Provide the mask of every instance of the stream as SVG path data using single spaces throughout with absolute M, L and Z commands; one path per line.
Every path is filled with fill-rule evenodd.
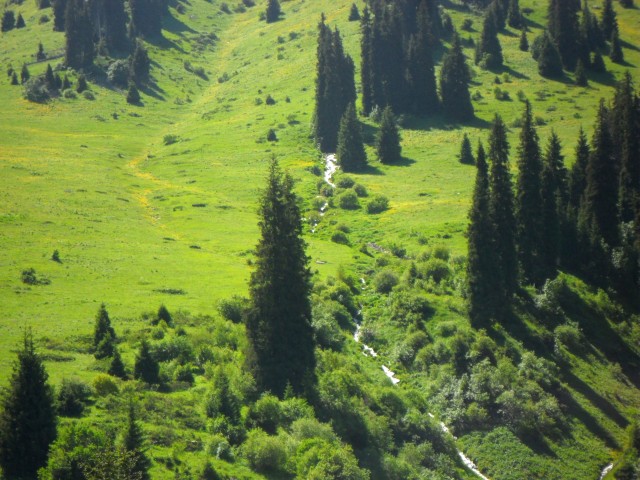
M 333 188 L 337 187 L 332 180 L 333 176 L 338 168 L 337 159 L 335 154 L 329 154 L 325 156 L 324 181 Z M 374 358 L 379 357 L 373 348 L 365 344 L 361 340 L 361 324 L 358 320 L 361 314 L 361 309 L 354 320 L 356 327 L 353 337 L 354 341 L 362 346 L 362 350 L 364 355 Z M 490 480 L 478 468 L 473 461 L 469 458 L 461 450 L 456 449 L 459 457 L 465 466 L 478 477 L 483 480 Z M 401 382 L 389 367 L 383 364 L 381 367 L 385 375 L 387 376 L 394 386 Z M 603 480 L 606 475 L 612 470 L 614 464 L 608 464 L 602 471 L 599 480 Z M 449 435 L 455 440 L 457 439 L 443 422 L 440 422 L 440 426 L 443 432 Z M 320 215 L 324 215 L 329 203 L 325 203 L 320 210 Z M 366 284 L 365 280 L 360 278 L 363 288 Z M 435 419 L 434 415 L 429 413 L 430 418 Z M 315 232 L 315 225 L 311 232 Z

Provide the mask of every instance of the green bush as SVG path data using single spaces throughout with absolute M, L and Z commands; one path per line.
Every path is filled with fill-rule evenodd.
M 88 403 L 92 392 L 91 388 L 86 384 L 76 379 L 63 379 L 62 383 L 57 395 L 56 400 L 57 410 L 60 415 L 73 417 L 82 415 L 85 407 Z
M 353 189 L 349 189 L 340 194 L 338 198 L 340 208 L 348 210 L 354 210 L 359 208 L 360 206 L 357 194 Z
M 105 396 L 113 394 L 117 394 L 119 390 L 117 385 L 114 379 L 108 375 L 104 374 L 99 374 L 94 378 L 93 383 L 93 387 L 95 391 L 98 396 Z
M 282 439 L 269 435 L 262 430 L 258 429 L 249 431 L 247 438 L 242 447 L 242 452 L 252 469 L 259 473 L 268 474 L 273 474 L 285 471 L 286 455 L 285 445 Z
M 355 184 L 355 180 L 351 177 L 346 175 L 340 175 L 336 180 L 336 184 L 337 188 L 348 189 L 352 188 Z
M 381 213 L 386 210 L 387 210 L 389 206 L 389 202 L 388 198 L 382 195 L 374 195 L 371 199 L 367 204 L 367 213 L 372 214 L 376 214 Z
M 269 394 L 265 394 L 249 407 L 245 421 L 247 428 L 259 428 L 270 434 L 275 434 L 282 418 L 281 405 L 277 397 Z
M 425 279 L 433 279 L 436 283 L 440 283 L 441 281 L 449 279 L 451 275 L 451 270 L 448 264 L 444 261 L 438 258 L 430 258 L 424 265 L 420 265 L 419 272 L 421 277 Z
M 347 236 L 344 232 L 340 231 L 337 231 L 332 234 L 331 241 L 335 243 L 346 245 L 348 245 L 349 241 Z
M 386 269 L 377 273 L 373 280 L 374 289 L 379 293 L 389 293 L 398 283 L 398 278 L 392 270 Z

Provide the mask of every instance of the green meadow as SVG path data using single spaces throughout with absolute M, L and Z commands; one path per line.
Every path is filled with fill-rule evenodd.
M 396 167 L 378 164 L 373 147 L 377 124 L 362 117 L 370 168 L 366 173 L 350 175 L 371 194 L 388 196 L 391 208 L 374 216 L 364 209 L 343 210 L 332 204 L 324 216 L 318 215 L 318 185 L 325 164 L 310 135 L 313 117 L 317 25 L 321 14 L 342 33 L 346 50 L 359 66 L 359 22 L 347 22 L 351 0 L 283 0 L 283 19 L 271 25 L 259 20 L 264 1 L 242 13 L 223 13 L 220 0 L 191 0 L 182 14 L 172 7 L 160 39 L 146 43 L 152 63 L 152 85 L 142 91 L 142 106 L 128 105 L 125 92 L 112 88 L 103 77 L 89 81 L 93 98 L 57 98 L 45 104 L 29 103 L 3 70 L 10 66 L 19 71 L 25 62 L 33 76 L 61 63 L 65 34 L 52 31 L 51 9 L 37 10 L 32 0 L 11 8 L 23 14 L 27 27 L 0 35 L 0 178 L 0 385 L 6 385 L 25 328 L 32 328 L 53 385 L 73 376 L 89 383 L 103 367 L 87 350 L 99 305 L 105 302 L 117 332 L 128 339 L 122 350 L 126 362 L 133 363 L 135 342 L 149 327 L 141 315 L 164 305 L 183 321 L 188 333 L 204 340 L 212 331 L 200 316 L 211 315 L 222 329 L 217 308 L 220 301 L 236 295 L 245 296 L 258 234 L 257 203 L 272 155 L 294 176 L 308 226 L 304 234 L 316 282 L 344 275 L 366 282 L 358 301 L 365 306 L 365 324 L 378 333 L 371 342 L 382 358 L 365 359 L 354 345 L 347 353 L 376 384 L 385 384 L 378 363 L 386 361 L 405 383 L 429 395 L 438 379 L 404 368 L 393 350 L 406 336 L 402 327 L 377 320 L 387 301 L 369 287 L 377 268 L 386 265 L 402 270 L 406 262 L 378 252 L 404 248 L 411 259 L 437 247 L 447 248 L 453 262 L 466 254 L 466 229 L 475 169 L 456 160 L 463 134 L 468 133 L 473 145 L 486 140 L 491 119 L 498 112 L 508 125 L 513 170 L 524 98 L 531 100 L 543 147 L 552 129 L 561 137 L 567 167 L 572 163 L 579 128 L 583 127 L 590 138 L 598 101 L 611 98 L 616 80 L 627 70 L 640 82 L 640 10 L 616 7 L 626 63 L 618 66 L 605 58 L 608 74 L 589 74 L 589 87 L 576 87 L 570 73 L 559 82 L 541 78 L 531 54 L 518 50 L 519 32 L 509 28 L 500 35 L 506 66 L 496 73 L 473 66 L 471 91 L 477 118 L 470 124 L 451 124 L 444 118 L 400 118 L 404 162 Z M 571 398 L 571 441 L 550 441 L 537 452 L 504 429 L 467 435 L 458 442 L 491 479 L 532 478 L 592 478 L 621 451 L 628 419 L 638 414 L 640 390 L 620 372 L 624 358 L 611 359 L 612 345 L 601 338 L 586 354 L 567 353 L 567 391 Z M 182 447 L 153 447 L 155 456 L 179 455 L 186 464 L 200 457 L 188 449 L 189 442 L 206 438 L 179 419 L 165 422 L 166 413 L 199 408 L 195 401 L 206 388 L 204 378 L 197 379 L 195 393 L 149 394 L 146 401 L 152 414 L 144 423 L 158 437 L 174 429 Z M 445 332 L 468 327 L 463 300 L 452 283 L 449 293 L 433 290 L 426 295 L 435 311 L 427 331 L 447 346 L 454 338 Z M 503 352 L 522 352 L 525 347 L 547 357 L 553 328 L 522 307 L 519 327 L 501 332 Z M 605 324 L 610 332 L 616 306 L 602 293 L 567 275 L 567 283 L 585 302 L 572 319 L 584 322 L 585 336 Z M 458 29 L 466 18 L 473 21 L 472 32 L 461 31 L 462 38 L 478 38 L 483 19 L 454 0 L 443 3 Z M 521 0 L 521 8 L 528 8 L 529 42 L 545 28 L 546 1 Z M 222 461 L 219 468 L 240 478 L 255 478 L 247 467 L 227 467 Z M 31 267 L 43 282 L 39 286 L 21 283 L 21 273 Z M 330 241 L 337 228 L 347 232 L 348 245 Z M 154 466 L 153 478 L 173 478 L 168 470 Z M 108 418 L 108 405 L 91 412 L 96 420 Z M 51 59 L 35 61 L 39 41 Z M 496 88 L 508 93 L 509 100 L 496 100 Z M 202 67 L 206 75 L 198 76 L 184 66 Z M 265 139 L 270 128 L 276 131 L 277 143 Z M 474 47 L 464 47 L 471 66 Z M 438 69 L 444 48 L 435 53 Z M 229 336 L 242 336 L 237 326 Z M 60 262 L 50 259 L 57 249 Z M 269 94 L 276 104 L 264 103 Z

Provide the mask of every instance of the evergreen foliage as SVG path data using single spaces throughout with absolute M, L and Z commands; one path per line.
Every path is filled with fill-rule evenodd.
M 204 466 L 202 471 L 198 477 L 198 480 L 222 480 L 222 478 L 213 467 L 209 461 Z
M 351 103 L 355 103 L 356 97 L 354 78 L 354 65 L 351 57 L 344 53 L 341 37 L 338 30 L 332 31 L 326 24 L 323 15 L 319 27 L 317 58 L 317 67 L 314 120 L 313 125 L 315 139 L 322 152 L 331 152 L 336 150 L 337 146 L 339 125 L 347 106 Z
M 427 115 L 436 112 L 439 108 L 439 103 L 432 49 L 429 39 L 429 23 L 426 8 L 419 8 L 418 13 L 418 32 L 410 38 L 407 51 L 407 71 L 406 76 L 407 96 L 411 99 L 407 109 L 418 115 Z
M 111 362 L 107 374 L 126 380 L 127 376 L 126 369 L 121 357 L 119 350 L 116 348 L 114 348 L 113 357 Z
M 129 0 L 129 4 L 131 13 L 131 19 L 130 28 L 138 35 L 148 38 L 156 37 L 161 35 L 162 25 L 163 4 L 162 0 Z
M 357 21 L 361 19 L 360 13 L 356 4 L 354 3 L 353 2 L 350 9 L 350 13 L 348 19 L 350 21 Z
M 22 84 L 26 83 L 30 78 L 30 73 L 26 64 L 23 64 L 20 75 L 21 81 Z
M 81 73 L 78 77 L 77 81 L 76 90 L 79 94 L 85 91 L 88 87 L 85 75 Z
M 494 238 L 494 228 L 489 214 L 490 202 L 490 189 L 487 163 L 483 145 L 479 144 L 477 153 L 476 164 L 477 170 L 471 210 L 469 214 L 469 225 L 467 234 L 468 242 L 467 278 L 469 316 L 474 327 L 479 328 L 490 324 L 490 320 L 495 317 L 495 310 L 497 305 L 499 284 L 496 272 L 497 259 L 495 255 Z
M 459 121 L 464 121 L 471 120 L 474 116 L 474 112 L 470 96 L 468 84 L 470 80 L 470 76 L 468 68 L 462 48 L 459 36 L 455 34 L 451 48 L 444 57 L 440 74 L 440 87 L 442 106 L 444 112 L 452 118 Z
M 17 73 L 14 71 L 11 76 L 11 85 L 18 85 L 20 84 Z
M 614 30 L 618 29 L 617 21 L 617 17 L 616 13 L 614 9 L 612 0 L 603 0 L 603 4 L 600 25 L 601 23 L 602 33 L 605 39 L 609 39 L 612 37 Z
M 575 160 L 573 164 L 569 175 L 568 190 L 568 202 L 570 207 L 577 211 L 579 209 L 584 192 L 586 188 L 586 172 L 590 154 L 590 149 L 588 141 L 583 129 L 581 127 L 579 134 L 578 140 L 575 151 Z
M 66 23 L 65 16 L 67 5 L 68 0 L 54 0 L 52 4 L 54 20 L 53 25 L 54 25 L 53 30 L 60 32 L 65 31 L 65 25 Z
M 463 135 L 463 139 L 461 143 L 459 158 L 460 163 L 465 164 L 469 164 L 471 165 L 475 163 L 475 161 L 472 150 L 471 143 L 467 134 L 466 133 Z
M 611 38 L 611 43 L 609 56 L 612 62 L 617 63 L 624 63 L 624 56 L 619 36 L 619 32 L 618 28 L 616 24 L 613 30 Z
M 45 466 L 50 445 L 56 439 L 56 420 L 53 393 L 47 382 L 48 377 L 41 359 L 35 350 L 32 333 L 28 332 L 24 334 L 23 347 L 18 353 L 18 358 L 8 383 L 8 388 L 2 392 L 0 414 L 0 463 L 4 476 L 8 480 L 29 479 L 36 478 L 38 469 Z
M 0 31 L 7 32 L 15 28 L 16 24 L 15 13 L 11 10 L 5 10 L 3 14 L 2 19 L 0 26 Z
M 279 18 L 281 14 L 281 7 L 278 0 L 268 0 L 268 3 L 265 15 L 266 21 L 268 23 L 276 22 Z
M 476 48 L 475 64 L 480 64 L 483 68 L 492 69 L 500 68 L 503 63 L 502 49 L 497 34 L 497 21 L 495 17 L 496 13 L 496 9 L 489 9 L 485 15 L 481 35 Z
M 550 0 L 548 8 L 548 32 L 551 39 L 560 54 L 562 65 L 569 70 L 574 70 L 578 56 L 578 46 L 579 30 L 578 13 L 580 9 L 580 0 Z M 554 76 L 552 75 L 542 75 L 545 76 Z
M 48 90 L 51 91 L 56 90 L 56 82 L 51 65 L 47 63 L 47 67 L 45 73 L 45 83 Z
M 146 49 L 141 41 L 137 41 L 135 47 L 134 51 L 130 59 L 130 77 L 136 84 L 141 85 L 146 84 L 149 80 L 151 62 Z
M 96 358 L 104 358 L 112 355 L 113 351 L 113 345 L 116 338 L 115 332 L 112 326 L 105 304 L 102 303 L 96 315 L 94 327 L 93 344 Z
M 372 22 L 369 8 L 365 6 L 361 20 L 361 72 L 362 104 L 364 115 L 369 115 L 373 109 L 374 105 L 373 90 L 373 83 L 374 79 L 373 75 L 372 40 Z
M 127 17 L 124 0 L 102 0 L 102 15 L 104 19 L 103 26 L 103 33 L 106 46 L 109 52 L 124 52 L 129 50 L 130 42 L 127 33 Z
M 125 428 L 122 444 L 123 450 L 131 455 L 133 459 L 132 472 L 141 480 L 149 480 L 150 476 L 148 471 L 151 465 L 150 461 L 146 455 L 144 445 L 144 436 L 143 431 L 137 420 L 134 404 L 130 402 L 127 418 L 127 424 Z
M 139 379 L 149 384 L 156 384 L 160 383 L 159 370 L 159 365 L 157 361 L 153 356 L 149 345 L 147 341 L 143 340 L 141 344 L 139 352 L 136 356 L 133 375 L 135 379 Z
M 606 73 L 607 71 L 606 66 L 604 62 L 604 60 L 600 52 L 596 51 L 594 54 L 592 63 L 591 64 L 591 68 L 594 72 L 601 73 Z
M 524 23 L 518 0 L 509 0 L 509 6 L 507 16 L 507 22 L 510 27 L 517 29 L 523 28 Z
M 136 83 L 131 82 L 129 86 L 127 93 L 126 99 L 127 103 L 135 105 L 139 104 L 141 100 L 141 97 L 139 92 L 135 84 Z
M 582 59 L 579 59 L 576 66 L 575 75 L 575 85 L 584 87 L 588 85 L 588 79 L 586 73 L 586 69 Z
M 557 78 L 563 76 L 563 66 L 559 51 L 555 43 L 548 33 L 546 31 L 543 36 L 538 57 L 538 71 L 541 76 L 548 78 Z
M 581 219 L 593 241 L 603 240 L 611 246 L 616 245 L 618 237 L 618 223 L 617 206 L 618 182 L 617 171 L 614 167 L 615 163 L 613 142 L 610 132 L 609 113 L 605 106 L 604 101 L 601 101 L 598 112 L 596 125 L 591 145 L 592 149 L 587 168 L 586 185 L 582 204 Z
M 540 252 L 541 232 L 543 225 L 540 208 L 542 202 L 540 181 L 542 170 L 542 165 L 538 135 L 535 128 L 530 104 L 528 100 L 525 105 L 518 149 L 518 172 L 515 209 L 517 232 L 517 247 L 519 263 L 522 276 L 525 282 L 540 286 L 543 280 L 540 270 Z
M 514 213 L 514 199 L 509 164 L 509 146 L 506 135 L 506 127 L 500 116 L 496 114 L 489 137 L 489 148 L 488 157 L 491 163 L 490 176 L 491 197 L 490 204 L 490 213 L 494 231 L 494 246 L 498 259 L 496 265 L 497 274 L 499 278 L 499 286 L 497 290 L 500 296 L 500 302 L 501 314 L 506 314 L 511 304 L 512 297 L 517 288 L 518 271 L 516 249 L 516 225 Z
M 93 63 L 95 52 L 93 38 L 93 25 L 90 7 L 88 3 L 83 0 L 67 0 L 65 12 L 65 62 L 66 66 L 77 69 L 89 68 Z
M 521 36 L 520 34 L 519 49 L 524 52 L 525 52 L 529 50 L 529 44 L 527 36 L 526 29 L 522 29 Z
M 247 317 L 246 325 L 250 346 L 247 356 L 247 363 L 253 373 L 260 391 L 269 391 L 281 397 L 289 383 L 296 394 L 310 390 L 315 382 L 315 363 L 313 330 L 311 326 L 310 287 L 310 275 L 302 232 L 302 226 L 297 198 L 293 192 L 293 179 L 287 174 L 283 174 L 277 162 L 274 158 L 270 163 L 267 187 L 260 201 L 260 226 L 261 237 L 256 248 L 255 269 L 252 273 L 249 285 L 251 304 Z
M 362 139 L 360 125 L 356 113 L 354 104 L 352 103 L 347 108 L 341 120 L 338 137 L 337 158 L 343 171 L 348 172 L 362 171 L 367 165 L 367 157 Z
M 19 13 L 17 18 L 16 21 L 15 28 L 18 29 L 24 28 L 26 25 L 23 17 L 21 13 Z
M 401 153 L 400 136 L 396 120 L 391 107 L 386 107 L 383 112 L 381 120 L 380 126 L 376 140 L 376 149 L 378 160 L 384 164 L 390 164 L 399 163 L 402 158 Z

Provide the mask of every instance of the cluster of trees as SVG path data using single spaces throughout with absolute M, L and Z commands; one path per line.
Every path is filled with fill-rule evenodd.
M 612 106 L 608 107 L 601 101 L 591 146 L 582 131 L 578 140 L 575 162 L 570 172 L 565 169 L 559 138 L 552 131 L 545 152 L 541 151 L 529 103 L 525 106 L 518 150 L 518 176 L 514 193 L 509 171 L 509 150 L 504 122 L 496 115 L 489 139 L 489 148 L 486 156 L 483 146 L 479 145 L 476 157 L 477 175 L 470 217 L 469 236 L 468 287 L 470 316 L 474 325 L 486 325 L 491 319 L 502 320 L 509 311 L 512 298 L 520 282 L 541 287 L 546 279 L 553 278 L 559 266 L 577 271 L 601 285 L 613 284 L 621 295 L 635 303 L 640 278 L 640 101 L 634 92 L 631 77 L 628 73 L 618 85 Z
M 447 15 L 441 15 L 437 2 L 433 0 L 406 0 L 399 2 L 381 0 L 370 3 L 370 9 L 366 7 L 361 18 L 361 46 L 362 64 L 361 75 L 363 112 L 368 115 L 377 107 L 382 108 L 390 106 L 396 114 L 409 113 L 420 115 L 432 115 L 442 109 L 455 120 L 465 121 L 473 117 L 473 109 L 468 91 L 470 76 L 459 38 L 454 32 L 451 20 Z M 442 39 L 454 35 L 451 47 L 443 60 L 440 76 L 440 99 L 434 69 L 433 50 Z
M 21 13 L 18 14 L 17 19 L 13 10 L 5 10 L 3 14 L 2 19 L 0 23 L 0 31 L 7 32 L 14 29 L 14 28 L 18 29 L 23 28 L 26 26 L 24 19 Z

